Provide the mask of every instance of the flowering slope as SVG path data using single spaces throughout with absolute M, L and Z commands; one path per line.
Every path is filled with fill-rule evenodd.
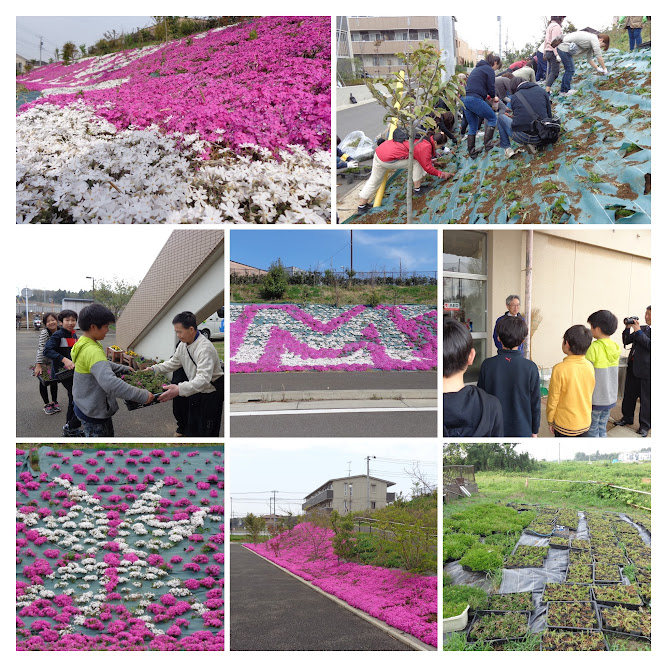
M 348 309 L 317 305 L 302 307 L 293 304 L 265 305 L 252 304 L 247 306 L 231 305 L 231 372 L 272 372 L 306 370 L 429 370 L 437 367 L 437 320 L 436 311 L 426 306 L 391 306 L 379 305 L 374 308 L 360 305 Z
M 330 19 L 326 17 L 267 17 L 156 46 L 82 60 L 66 67 L 62 63 L 41 67 L 18 79 L 28 90 L 40 89 L 44 97 L 20 107 L 17 119 L 17 222 L 59 223 L 321 223 L 330 220 Z
M 415 575 L 402 571 L 353 563 L 339 563 L 332 549 L 330 539 L 335 533 L 308 523 L 304 523 L 262 544 L 245 544 L 246 547 L 353 606 L 433 646 L 437 646 L 437 578 L 433 576 Z
M 17 602 L 17 650 L 223 650 L 223 563 L 224 525 L 222 452 L 204 447 L 201 452 L 181 449 L 170 452 L 162 450 L 54 451 L 44 446 L 40 452 L 41 474 L 26 467 L 24 452 L 17 450 L 16 598 Z

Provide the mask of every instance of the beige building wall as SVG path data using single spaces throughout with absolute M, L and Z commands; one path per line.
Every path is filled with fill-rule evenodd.
M 623 317 L 638 314 L 643 325 L 645 307 L 651 303 L 651 284 L 650 231 L 619 230 L 562 231 L 534 231 L 533 252 L 533 312 L 539 308 L 542 319 L 532 338 L 531 358 L 540 366 L 549 368 L 563 359 L 561 344 L 564 331 L 574 324 L 584 324 L 591 313 L 601 309 L 611 310 L 619 319 L 619 328 L 613 338 L 622 346 L 621 334 Z M 525 291 L 525 232 L 520 230 L 489 231 L 488 250 L 489 254 L 488 327 L 487 351 L 492 354 L 495 349 L 492 336 L 495 320 L 506 311 L 505 300 L 510 293 L 520 294 L 523 303 Z

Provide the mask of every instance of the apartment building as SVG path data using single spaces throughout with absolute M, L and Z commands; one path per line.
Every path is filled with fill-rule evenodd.
M 306 496 L 302 508 L 305 512 L 320 511 L 331 512 L 336 509 L 340 514 L 345 514 L 355 511 L 382 509 L 395 500 L 395 493 L 387 491 L 388 487 L 395 485 L 393 482 L 363 475 L 357 475 L 328 480 Z

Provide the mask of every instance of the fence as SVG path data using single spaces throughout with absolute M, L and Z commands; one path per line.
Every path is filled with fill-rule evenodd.
M 288 284 L 295 285 L 310 285 L 314 286 L 343 284 L 362 285 L 395 285 L 399 286 L 422 285 L 437 285 L 437 271 L 373 271 L 357 272 L 341 271 L 327 270 L 323 271 L 298 271 L 287 275 Z M 258 274 L 256 269 L 239 269 L 230 270 L 230 284 L 261 284 L 264 276 Z

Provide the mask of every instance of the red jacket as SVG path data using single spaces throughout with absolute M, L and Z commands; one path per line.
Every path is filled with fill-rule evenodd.
M 431 159 L 435 154 L 435 144 L 432 138 L 428 137 L 416 142 L 414 148 L 414 157 L 421 166 L 427 173 L 440 178 L 444 178 L 444 174 L 433 167 Z M 387 163 L 399 160 L 406 160 L 409 156 L 409 141 L 402 142 L 396 142 L 392 140 L 386 140 L 376 150 L 376 155 L 380 161 Z

